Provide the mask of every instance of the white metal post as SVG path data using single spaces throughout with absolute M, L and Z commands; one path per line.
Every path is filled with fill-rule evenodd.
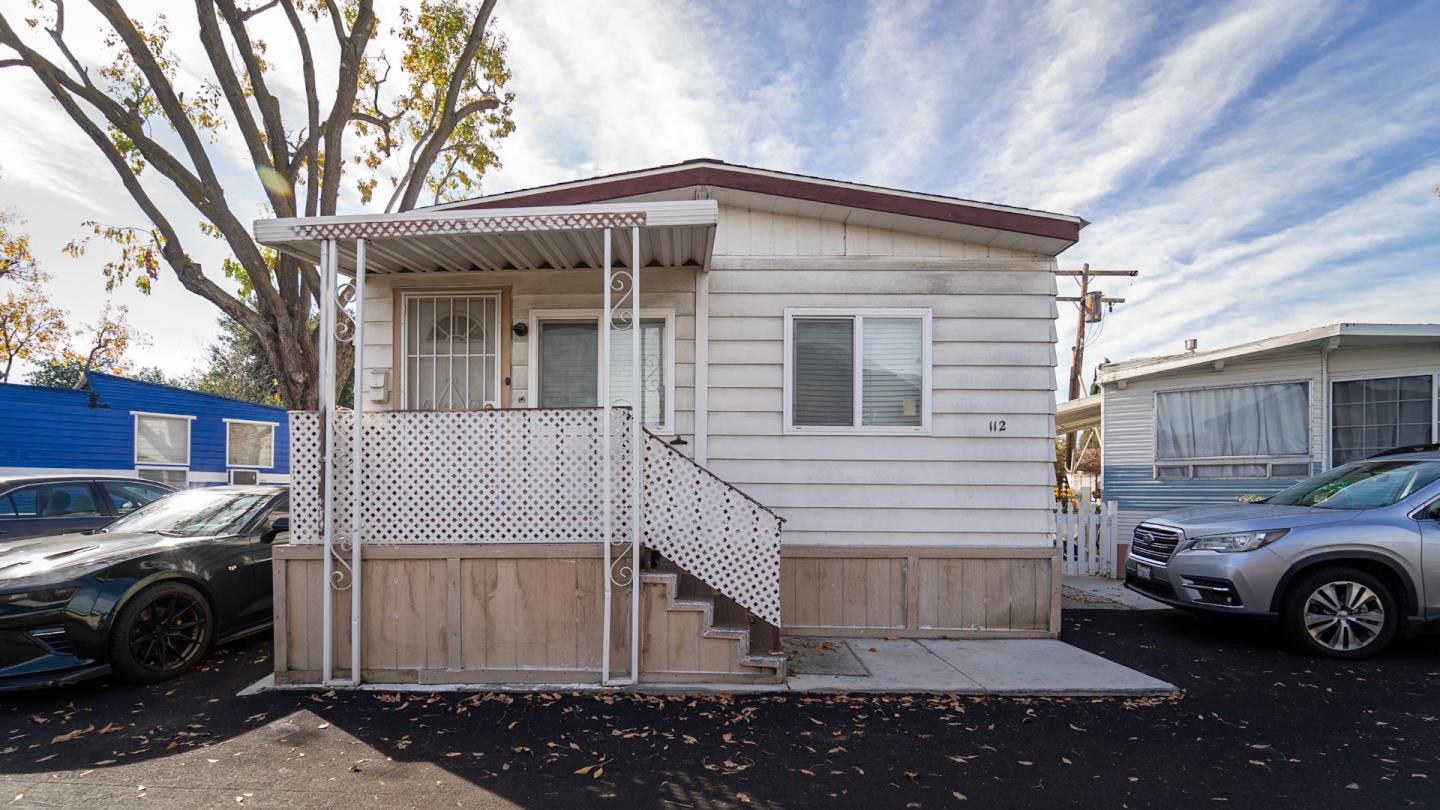
M 364 360 L 364 313 L 366 274 L 366 241 L 358 238 L 356 244 L 352 346 L 354 350 L 352 394 L 351 525 L 351 682 L 358 685 L 361 681 L 361 638 L 362 526 L 362 486 L 364 419 L 364 402 L 362 383 Z
M 640 596 L 641 586 L 640 543 L 642 531 L 643 469 L 643 388 L 640 265 L 640 228 L 632 225 L 630 258 L 632 355 L 631 370 L 632 383 L 631 404 L 631 487 L 632 491 L 631 518 L 631 590 L 630 675 L 632 682 L 639 682 L 640 636 Z
M 602 625 L 602 684 L 611 681 L 610 663 L 612 625 L 612 579 L 611 562 L 612 518 L 611 420 L 612 410 L 609 393 L 609 378 L 610 364 L 609 341 L 611 320 L 612 232 L 608 227 L 603 232 L 602 319 L 597 328 L 601 370 L 597 386 L 603 415 L 601 445 L 602 497 L 603 510 L 602 519 L 603 568 L 604 590 Z
M 322 424 L 323 458 L 323 549 L 322 644 L 322 682 L 329 684 L 333 678 L 333 541 L 334 517 L 333 510 L 334 488 L 333 484 L 334 438 L 334 368 L 336 352 L 334 344 L 335 308 L 335 286 L 338 246 L 335 240 L 331 239 L 322 243 L 321 295 L 318 338 L 320 359 L 320 368 L 317 393 Z

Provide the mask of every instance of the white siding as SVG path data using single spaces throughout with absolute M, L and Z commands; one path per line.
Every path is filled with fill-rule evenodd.
M 709 468 L 786 517 L 786 544 L 1036 546 L 1051 545 L 1056 317 L 1054 259 L 1009 250 L 834 222 L 722 206 L 709 285 Z M 796 307 L 927 308 L 933 315 L 933 413 L 931 435 L 784 435 L 782 422 L 783 310 Z M 393 364 L 395 288 L 512 287 L 511 322 L 528 321 L 530 310 L 598 307 L 600 275 L 594 270 L 424 274 L 372 277 L 367 287 L 367 367 L 390 370 Z M 688 439 L 694 430 L 694 270 L 653 270 L 642 275 L 642 306 L 676 310 L 677 432 Z M 511 338 L 512 407 L 529 403 L 528 344 L 526 339 Z M 1005 433 L 993 433 L 988 424 L 997 419 L 1008 423 Z M 399 380 L 391 378 L 391 403 L 398 401 Z
M 859 226 L 723 206 L 710 285 L 710 469 L 786 517 L 785 544 L 1042 546 L 1050 544 L 1053 473 L 1055 301 L 1054 260 L 1011 251 Z M 783 311 L 800 307 L 929 308 L 933 318 L 933 413 L 931 435 L 786 435 L 783 431 Z M 989 431 L 993 418 L 1008 422 L 1003 435 Z M 917 257 L 915 262 L 879 261 L 879 257 Z M 816 256 L 818 268 L 806 267 L 805 256 Z M 858 257 L 852 264 L 825 257 Z

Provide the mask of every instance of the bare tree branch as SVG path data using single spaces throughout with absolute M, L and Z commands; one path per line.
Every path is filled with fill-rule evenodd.
M 467 43 L 452 69 L 439 123 L 420 151 L 408 178 L 403 181 L 405 189 L 400 202 L 400 210 L 412 209 L 425 185 L 424 181 L 454 127 L 463 117 L 457 118 L 456 105 L 474 61 L 483 43 L 486 27 L 496 4 L 496 0 L 484 0 L 475 17 Z

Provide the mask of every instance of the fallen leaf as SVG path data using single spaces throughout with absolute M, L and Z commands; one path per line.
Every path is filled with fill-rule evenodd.
M 53 737 L 51 742 L 54 744 L 72 741 L 85 734 L 95 730 L 95 727 L 92 725 L 84 729 L 79 729 Z

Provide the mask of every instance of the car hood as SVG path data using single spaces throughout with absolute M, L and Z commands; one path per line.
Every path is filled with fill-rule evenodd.
M 1256 531 L 1318 525 L 1352 520 L 1358 515 L 1357 511 L 1256 503 L 1250 504 L 1237 503 L 1194 507 L 1164 513 L 1143 522 L 1182 528 L 1188 537 L 1227 532 Z
M 209 537 L 169 537 L 153 533 L 102 533 L 72 534 L 26 539 L 0 544 L 0 590 L 10 581 L 52 573 L 57 580 L 63 580 L 66 571 L 77 571 L 98 564 L 111 564 L 155 551 L 171 549 L 204 541 Z

